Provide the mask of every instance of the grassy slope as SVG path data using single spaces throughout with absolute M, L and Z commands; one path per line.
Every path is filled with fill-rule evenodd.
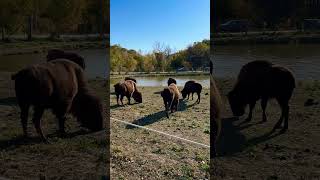
M 284 134 L 280 134 L 276 132 L 272 134 L 268 134 L 271 130 L 280 116 L 280 109 L 276 101 L 272 100 L 268 103 L 267 112 L 268 121 L 261 124 L 262 118 L 260 104 L 258 102 L 251 123 L 242 123 L 246 115 L 239 120 L 233 119 L 226 98 L 225 101 L 225 111 L 223 123 L 223 132 L 220 141 L 219 149 L 220 157 L 215 159 L 211 171 L 211 177 L 215 179 L 320 179 L 320 145 L 319 141 L 320 135 L 319 131 L 320 125 L 319 119 L 320 111 L 320 105 L 304 107 L 304 102 L 310 97 L 320 102 L 320 83 L 316 81 L 303 82 L 299 81 L 290 104 L 291 108 L 289 120 L 289 130 Z M 232 87 L 234 80 L 226 79 L 219 79 L 218 84 L 223 94 L 226 94 Z
M 49 140 L 53 143 L 48 145 L 39 142 L 38 136 L 31 121 L 31 113 L 29 120 L 28 128 L 33 137 L 28 140 L 22 139 L 22 130 L 19 115 L 19 111 L 12 96 L 14 96 L 14 91 L 8 91 L 9 83 L 9 74 L 1 74 L 0 79 L 0 165 L 0 176 L 7 177 L 14 179 L 37 179 L 41 177 L 57 179 L 63 178 L 68 179 L 84 179 L 93 178 L 98 179 L 105 175 L 107 158 L 106 150 L 108 143 L 105 138 L 105 131 L 94 133 L 85 134 L 81 133 L 79 126 L 75 119 L 69 118 L 66 123 L 66 130 L 69 135 L 69 138 L 58 138 L 55 134 L 57 127 L 57 120 L 48 110 L 43 117 L 43 129 L 45 133 L 50 136 Z M 106 99 L 107 89 L 101 85 L 105 84 L 101 80 L 93 80 L 89 83 L 96 91 L 100 97 Z
M 199 146 L 187 143 L 148 131 L 137 128 L 132 128 L 120 123 L 111 120 L 111 177 L 114 179 L 179 179 L 209 178 L 209 149 L 200 147 Z M 111 117 L 129 122 L 135 122 L 146 127 L 158 130 L 209 145 L 209 95 L 203 95 L 210 90 L 204 89 L 202 93 L 202 100 L 200 104 L 191 106 L 196 100 L 180 104 L 180 111 L 170 115 L 170 120 L 165 117 L 163 101 L 159 93 L 164 87 L 140 87 L 139 89 L 143 95 L 143 104 L 126 105 L 123 107 L 117 107 L 115 95 L 110 95 L 111 107 Z M 125 97 L 124 103 L 128 102 Z M 112 87 L 111 92 L 114 91 Z

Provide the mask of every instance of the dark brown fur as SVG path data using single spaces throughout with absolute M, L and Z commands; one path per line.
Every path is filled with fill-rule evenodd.
M 142 96 L 141 92 L 139 92 L 134 81 L 130 80 L 127 80 L 123 82 L 120 82 L 114 85 L 117 101 L 118 106 L 119 104 L 119 99 L 120 97 L 121 104 L 124 105 L 123 103 L 123 99 L 125 95 L 126 96 L 128 100 L 128 104 L 130 104 L 131 96 L 133 97 L 136 102 L 141 103 L 142 103 Z
M 85 69 L 85 62 L 84 58 L 79 55 L 75 53 L 70 52 L 66 52 L 62 50 L 56 49 L 51 49 L 53 50 L 49 50 L 47 56 L 47 60 L 48 62 L 53 60 L 60 59 L 66 59 L 74 62 L 80 66 L 84 69 Z
M 176 84 L 173 83 L 171 84 L 161 92 L 161 95 L 163 99 L 165 107 L 166 114 L 169 119 L 169 115 L 168 111 L 171 110 L 171 114 L 172 113 L 178 110 L 179 100 L 180 93 L 176 85 Z
M 135 82 L 136 83 L 137 83 L 136 79 L 129 77 L 125 77 L 125 80 L 131 80 Z
M 235 116 L 241 116 L 244 114 L 245 106 L 249 103 L 250 111 L 248 117 L 246 120 L 249 121 L 252 119 L 252 112 L 254 108 L 255 104 L 257 100 L 261 99 L 261 106 L 263 111 L 262 116 L 263 121 L 266 121 L 267 119 L 265 111 L 267 103 L 270 98 L 275 98 L 278 102 L 281 108 L 282 112 L 281 116 L 279 120 L 276 124 L 273 130 L 280 127 L 284 119 L 284 126 L 282 132 L 286 131 L 288 128 L 289 102 L 295 87 L 295 79 L 291 71 L 283 67 L 279 66 L 267 61 L 253 61 L 243 66 L 240 72 L 236 83 L 232 91 L 228 94 L 229 102 L 231 106 L 232 111 Z
M 176 80 L 172 78 L 169 78 L 167 82 L 168 86 L 173 83 L 176 84 L 177 84 Z
M 183 98 L 186 98 L 187 94 L 188 96 L 187 100 L 189 100 L 189 98 L 190 92 L 192 95 L 192 101 L 193 99 L 193 94 L 196 93 L 197 93 L 198 97 L 197 101 L 195 102 L 200 103 L 200 96 L 202 89 L 202 85 L 194 81 L 189 81 L 187 82 L 186 82 L 184 87 L 182 91 L 181 92 Z
M 59 120 L 59 131 L 64 134 L 64 124 L 67 113 L 72 113 L 82 125 L 94 131 L 101 130 L 103 127 L 103 109 L 102 104 L 98 97 L 93 94 L 89 89 L 86 81 L 84 77 L 82 68 L 78 65 L 68 60 L 57 60 L 32 66 L 20 70 L 17 74 L 12 75 L 12 79 L 15 80 L 15 87 L 16 95 L 21 111 L 21 119 L 24 135 L 28 136 L 27 128 L 28 114 L 30 106 L 34 106 L 33 122 L 38 133 L 41 137 L 43 141 L 48 142 L 42 131 L 41 124 L 41 118 L 46 108 L 52 110 Z
M 210 139 L 211 149 L 211 157 L 215 157 L 216 155 L 216 143 L 219 137 L 221 130 L 221 120 L 222 106 L 222 102 L 220 94 L 213 76 L 213 65 L 211 61 L 210 62 L 210 127 L 212 128 L 213 132 Z

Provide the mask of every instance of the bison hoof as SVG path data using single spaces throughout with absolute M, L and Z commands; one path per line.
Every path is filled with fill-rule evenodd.
M 287 130 L 286 128 L 282 128 L 280 131 L 281 134 L 285 133 Z

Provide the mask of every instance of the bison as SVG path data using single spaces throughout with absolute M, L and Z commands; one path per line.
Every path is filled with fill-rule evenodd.
M 128 104 L 130 104 L 131 96 L 136 102 L 141 103 L 142 103 L 142 96 L 141 92 L 139 92 L 134 81 L 130 80 L 127 80 L 123 82 L 120 82 L 114 85 L 117 101 L 118 106 L 119 104 L 119 97 L 122 105 L 123 105 L 123 97 L 126 96 L 128 100 Z
M 176 80 L 172 78 L 169 78 L 167 82 L 168 86 L 170 86 L 170 84 L 175 83 L 173 84 L 177 84 Z
M 47 62 L 58 59 L 66 59 L 74 62 L 80 66 L 84 69 L 85 69 L 85 62 L 84 58 L 79 55 L 75 53 L 70 52 L 66 52 L 62 50 L 56 49 L 51 49 L 53 50 L 49 50 L 47 56 Z
M 136 79 L 129 77 L 125 77 L 125 80 L 131 80 L 135 82 L 136 83 L 137 83 Z
M 24 136 L 28 137 L 27 125 L 29 109 L 32 105 L 34 107 L 33 122 L 38 134 L 44 142 L 48 142 L 42 131 L 41 124 L 41 118 L 45 110 L 50 108 L 59 120 L 59 132 L 63 134 L 65 133 L 64 126 L 67 114 L 70 113 L 74 115 L 83 127 L 85 127 L 93 131 L 98 131 L 103 129 L 103 106 L 99 98 L 90 90 L 84 77 L 83 69 L 75 63 L 67 60 L 56 60 L 27 67 L 12 75 L 11 79 L 15 81 L 15 91 L 18 103 L 22 113 L 20 114 Z
M 185 99 L 188 94 L 188 96 L 187 100 L 189 100 L 189 96 L 191 92 L 192 94 L 192 101 L 193 99 L 193 94 L 196 93 L 197 93 L 198 97 L 197 101 L 195 102 L 200 103 L 200 94 L 202 90 L 202 85 L 194 81 L 187 81 L 185 84 L 185 85 L 182 91 L 181 92 L 183 98 Z
M 272 63 L 267 61 L 252 61 L 243 66 L 239 73 L 237 81 L 232 91 L 228 93 L 228 98 L 232 111 L 235 116 L 241 116 L 244 114 L 246 105 L 249 104 L 250 109 L 249 114 L 246 120 L 249 121 L 252 119 L 252 112 L 257 100 L 261 99 L 262 115 L 262 119 L 264 123 L 267 119 L 265 110 L 266 110 L 268 100 L 271 98 L 275 98 L 279 104 L 282 110 L 280 118 L 274 127 L 273 130 L 280 127 L 284 118 L 284 125 L 281 132 L 285 132 L 288 128 L 289 105 L 289 101 L 292 95 L 293 91 L 295 87 L 295 79 L 291 71 L 286 68 Z
M 216 157 L 216 143 L 219 137 L 221 130 L 221 121 L 222 103 L 221 96 L 215 82 L 213 75 L 213 64 L 210 60 L 210 126 L 213 131 L 212 130 L 212 135 L 210 135 L 210 144 L 212 145 L 211 149 L 210 153 L 211 152 L 210 156 L 212 157 Z
M 169 114 L 168 111 L 171 110 L 171 114 L 172 113 L 178 110 L 179 100 L 180 93 L 176 85 L 177 84 L 171 83 L 167 88 L 163 88 L 165 89 L 161 92 L 161 95 L 163 99 L 165 107 L 166 114 L 167 118 L 169 118 Z

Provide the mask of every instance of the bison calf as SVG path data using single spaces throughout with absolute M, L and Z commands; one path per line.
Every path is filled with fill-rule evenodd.
M 189 100 L 189 96 L 191 92 L 192 94 L 192 101 L 193 99 L 193 94 L 196 93 L 197 93 L 198 97 L 197 101 L 195 102 L 200 103 L 200 96 L 202 89 L 202 85 L 194 81 L 187 81 L 185 84 L 185 85 L 182 91 L 181 92 L 183 98 L 186 98 L 187 94 L 188 96 L 187 100 Z
M 261 106 L 263 111 L 262 116 L 263 121 L 266 121 L 267 119 L 265 111 L 267 105 L 268 99 L 275 98 L 278 102 L 282 110 L 281 116 L 274 128 L 275 129 L 280 127 L 284 118 L 284 126 L 282 132 L 286 131 L 288 129 L 289 101 L 292 95 L 293 91 L 295 87 L 295 79 L 292 73 L 286 68 L 279 66 L 267 61 L 253 61 L 243 66 L 239 73 L 237 81 L 232 91 L 228 95 L 229 102 L 231 106 L 232 111 L 235 116 L 243 116 L 245 107 L 248 103 L 250 108 L 249 114 L 246 120 L 249 121 L 252 119 L 252 112 L 257 100 L 261 99 Z
M 176 85 L 176 84 L 173 83 L 171 84 L 161 92 L 161 95 L 163 99 L 165 107 L 166 115 L 168 119 L 169 117 L 169 112 L 167 111 L 171 110 L 172 113 L 178 110 L 179 99 L 180 93 Z
M 130 80 L 126 80 L 126 81 L 118 83 L 114 85 L 117 101 L 118 106 L 119 104 L 119 97 L 122 105 L 123 105 L 123 100 L 124 96 L 126 96 L 128 100 L 128 104 L 130 104 L 131 96 L 136 102 L 141 103 L 142 103 L 142 96 L 141 92 L 139 92 L 134 81 Z
M 89 89 L 84 77 L 82 68 L 78 65 L 68 60 L 58 60 L 31 66 L 21 70 L 12 76 L 12 80 L 15 80 L 15 89 L 16 95 L 21 112 L 21 119 L 24 135 L 28 137 L 27 127 L 28 115 L 30 106 L 34 106 L 33 122 L 38 133 L 44 142 L 48 142 L 42 131 L 41 124 L 41 118 L 46 108 L 47 109 L 52 109 L 53 112 L 59 120 L 59 129 L 60 133 L 65 133 L 64 126 L 67 113 L 72 113 L 83 126 L 94 131 L 102 130 L 103 126 L 103 111 L 102 104 L 98 97 L 93 94 Z
M 84 69 L 85 69 L 85 62 L 84 58 L 79 55 L 75 53 L 70 52 L 66 52 L 62 50 L 56 49 L 51 49 L 53 50 L 49 50 L 47 56 L 47 60 L 48 62 L 53 60 L 60 59 L 66 59 L 74 62 L 80 66 Z

